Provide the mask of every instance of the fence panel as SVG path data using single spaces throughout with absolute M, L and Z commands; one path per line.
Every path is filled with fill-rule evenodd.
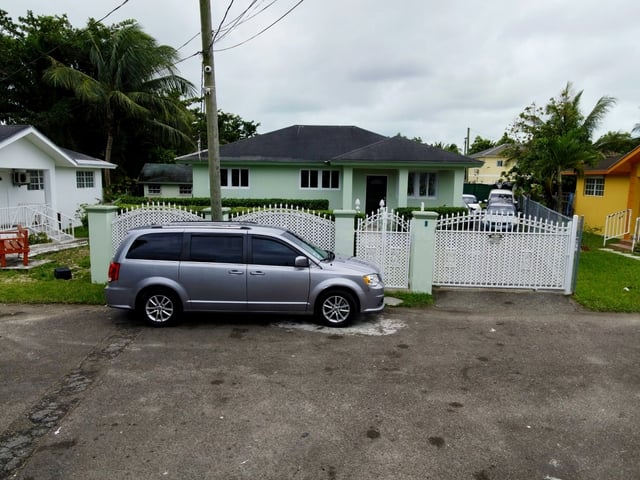
M 409 288 L 409 274 L 411 238 L 410 222 L 394 212 L 383 207 L 375 214 L 369 216 L 359 222 L 356 232 L 356 256 L 372 263 L 379 268 L 386 286 L 393 288 Z

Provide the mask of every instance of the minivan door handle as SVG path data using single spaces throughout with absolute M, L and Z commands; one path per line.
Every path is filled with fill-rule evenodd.
M 252 271 L 251 270 L 250 275 L 265 275 L 265 272 L 261 271 Z
M 232 275 L 243 275 L 244 273 L 244 271 L 243 270 L 239 270 L 233 269 L 234 270 L 229 270 L 228 273 Z

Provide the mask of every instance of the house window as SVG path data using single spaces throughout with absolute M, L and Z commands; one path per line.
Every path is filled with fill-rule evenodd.
M 29 183 L 27 186 L 27 190 L 44 190 L 44 175 L 42 170 L 29 170 Z
M 340 174 L 339 170 L 310 170 L 305 169 L 300 171 L 300 188 L 305 189 L 340 189 Z
M 249 170 L 241 168 L 233 168 L 227 169 L 225 168 L 220 170 L 221 178 L 221 187 L 244 188 L 249 188 Z
M 192 193 L 192 185 L 185 184 L 183 185 L 179 185 L 179 194 L 182 195 L 191 195 Z
M 585 177 L 584 194 L 586 196 L 604 196 L 604 177 Z
M 409 197 L 428 198 L 432 198 L 436 196 L 437 174 L 430 172 L 409 172 L 408 179 L 408 185 L 407 194 Z
M 497 160 L 496 162 L 496 166 L 498 167 L 502 167 L 503 165 L 503 160 Z
M 148 195 L 160 195 L 161 193 L 161 185 L 157 184 L 151 184 L 149 185 L 148 186 Z
M 94 188 L 94 171 L 76 171 L 76 185 L 78 189 L 89 188 Z

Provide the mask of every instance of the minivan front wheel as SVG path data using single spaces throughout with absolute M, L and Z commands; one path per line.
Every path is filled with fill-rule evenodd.
M 154 289 L 148 291 L 143 295 L 139 310 L 147 324 L 156 327 L 170 326 L 176 323 L 181 311 L 180 300 L 174 292 L 164 289 Z
M 322 294 L 318 302 L 316 313 L 320 320 L 325 324 L 332 327 L 342 327 L 348 325 L 352 320 L 356 314 L 356 303 L 350 293 L 343 291 L 333 290 Z

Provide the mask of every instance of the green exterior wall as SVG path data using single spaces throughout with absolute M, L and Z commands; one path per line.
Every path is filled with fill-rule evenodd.
M 325 170 L 341 170 L 340 189 L 303 189 L 299 187 L 300 169 L 317 169 L 317 165 L 251 165 L 245 164 L 239 165 L 225 164 L 223 168 L 249 168 L 249 188 L 222 188 L 222 198 L 280 198 L 303 199 L 328 199 L 330 209 L 355 209 L 356 198 L 360 200 L 361 209 L 364 209 L 366 198 L 366 180 L 368 175 L 387 176 L 387 197 L 386 204 L 389 208 L 408 207 L 420 208 L 423 202 L 426 209 L 443 206 L 462 206 L 462 197 L 464 182 L 464 168 L 460 167 L 454 170 L 443 170 L 428 168 L 403 167 L 375 168 L 369 165 L 358 168 L 347 166 L 334 166 Z M 437 189 L 437 196 L 433 198 L 407 197 L 408 175 L 410 171 L 434 172 L 438 174 Z M 193 197 L 209 197 L 208 169 L 206 164 L 193 164 Z

